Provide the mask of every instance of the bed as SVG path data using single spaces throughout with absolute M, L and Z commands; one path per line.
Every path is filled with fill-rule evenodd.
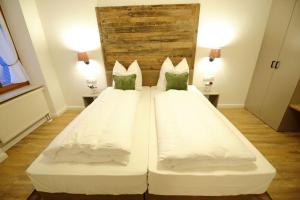
M 27 173 L 31 180 L 36 190 L 42 193 L 45 199 L 58 198 L 66 199 L 65 193 L 74 195 L 69 195 L 70 199 L 77 198 L 75 194 L 83 194 L 87 196 L 102 195 L 123 195 L 128 196 L 129 194 L 130 199 L 143 199 L 143 194 L 147 189 L 147 176 L 149 124 L 150 116 L 144 113 L 149 113 L 150 105 L 150 87 L 143 87 L 137 107 L 135 119 L 132 147 L 128 165 L 122 165 L 114 163 L 85 163 L 59 162 L 51 162 L 42 154 L 33 162 L 27 170 Z
M 186 199 L 193 197 L 192 199 L 207 199 L 207 196 L 213 196 L 247 194 L 259 194 L 265 191 L 275 174 L 275 170 L 270 164 L 242 134 L 236 135 L 256 154 L 256 159 L 252 168 L 236 169 L 220 169 L 214 170 L 208 169 L 200 171 L 178 171 L 162 169 L 157 166 L 157 139 L 153 97 L 158 92 L 155 87 L 151 88 L 151 98 L 149 88 L 143 88 L 144 100 L 139 106 L 134 136 L 133 149 L 128 166 L 95 164 L 53 164 L 45 163 L 42 156 L 38 157 L 28 169 L 28 173 L 35 187 L 51 197 L 51 193 L 74 193 L 69 199 L 86 198 L 75 194 L 93 194 L 108 195 L 131 194 L 143 194 L 148 187 L 149 199 L 178 199 Z M 166 57 L 170 57 L 175 65 L 185 57 L 189 66 L 189 79 L 191 84 L 193 74 L 198 28 L 200 5 L 196 3 L 194 4 L 151 5 L 129 6 L 96 7 L 96 11 L 99 30 L 101 37 L 101 44 L 108 86 L 112 85 L 112 76 L 114 64 L 116 60 L 127 66 L 134 60 L 138 60 L 142 73 L 144 86 L 156 86 L 160 73 L 161 66 Z M 248 196 L 241 199 L 260 199 L 260 195 Z M 132 196 L 132 198 L 143 199 L 142 195 Z M 261 199 L 269 199 L 267 195 L 263 195 Z M 61 199 L 65 199 L 65 194 L 61 194 Z M 208 101 L 206 106 L 211 106 Z M 123 195 L 120 199 L 126 199 Z M 146 135 L 149 130 L 149 137 Z
M 151 117 L 149 149 L 148 182 L 149 186 L 148 187 L 149 198 L 158 199 L 158 196 L 162 198 L 167 195 L 169 199 L 176 196 L 232 196 L 239 195 L 260 194 L 265 193 L 273 178 L 276 172 L 272 166 L 256 148 L 241 134 L 237 134 L 238 138 L 255 154 L 256 158 L 252 165 L 236 167 L 220 167 L 214 168 L 212 167 L 202 168 L 198 170 L 175 170 L 161 167 L 158 163 L 157 134 L 155 114 L 155 109 L 154 96 L 160 92 L 162 92 L 155 87 L 151 87 Z M 211 110 L 211 112 L 218 112 L 202 94 L 203 101 Z M 200 92 L 193 86 L 189 86 L 188 90 L 195 92 Z M 259 195 L 251 198 L 258 199 Z M 266 193 L 266 199 L 269 199 L 267 195 Z

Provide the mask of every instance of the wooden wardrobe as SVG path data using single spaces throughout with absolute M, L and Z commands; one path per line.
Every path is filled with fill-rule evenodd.
M 273 0 L 269 18 L 259 56 L 249 90 L 246 102 L 246 109 L 248 110 L 258 117 L 271 127 L 279 131 L 295 131 L 300 130 L 300 113 L 290 107 L 290 104 L 300 104 L 300 100 L 297 98 L 300 94 L 299 87 L 297 87 L 300 76 L 300 0 Z

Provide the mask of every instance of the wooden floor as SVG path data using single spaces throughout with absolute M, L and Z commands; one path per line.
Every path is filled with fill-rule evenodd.
M 280 133 L 276 132 L 270 128 L 244 109 L 221 109 L 222 114 L 223 112 L 229 119 L 265 156 L 273 165 L 277 170 L 277 175 L 268 192 L 274 200 L 295 200 L 300 199 L 300 133 Z M 25 200 L 33 190 L 31 183 L 25 172 L 26 169 L 30 164 L 50 142 L 56 135 L 81 111 L 76 111 L 72 110 L 65 113 L 60 117 L 55 119 L 50 123 L 45 124 L 36 130 L 21 141 L 7 152 L 9 158 L 0 164 L 0 200 Z

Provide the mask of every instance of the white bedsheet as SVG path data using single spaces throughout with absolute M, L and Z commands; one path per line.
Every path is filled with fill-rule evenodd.
M 147 189 L 147 177 L 148 155 L 148 146 L 149 134 L 150 118 L 150 114 L 144 114 L 150 112 L 150 87 L 143 87 L 137 108 L 133 130 L 133 138 L 131 152 L 129 157 L 129 161 L 127 165 L 121 165 L 110 163 L 69 163 L 49 162 L 42 153 L 38 157 L 30 166 L 26 171 L 32 182 L 36 190 L 45 192 L 54 193 L 90 194 L 112 194 L 116 195 L 123 194 L 143 194 Z
M 246 165 L 252 162 L 257 158 L 233 132 L 240 133 L 237 129 L 232 126 L 228 126 L 227 120 L 221 116 L 220 112 L 215 112 L 215 109 L 200 92 L 193 90 L 191 86 L 188 91 L 178 90 L 171 90 L 159 93 L 155 98 L 155 106 L 157 127 L 158 139 L 159 161 L 163 166 L 175 169 L 191 169 L 210 166 L 227 166 Z
M 156 123 L 154 99 L 155 95 L 161 92 L 152 86 L 151 91 L 152 100 L 151 101 L 151 106 L 149 152 L 148 177 L 148 191 L 150 194 L 163 195 L 176 195 L 199 196 L 222 196 L 229 195 L 252 194 L 259 194 L 263 193 L 267 190 L 277 171 L 274 168 L 264 157 L 241 133 L 235 132 L 236 136 L 240 138 L 244 143 L 256 156 L 256 160 L 251 165 L 243 166 L 220 166 L 199 168 L 198 170 L 188 170 L 178 169 L 178 170 L 162 168 L 158 164 L 158 153 L 157 140 Z M 189 86 L 189 90 L 195 90 L 196 88 Z M 227 121 L 229 126 L 233 126 L 227 119 Z M 216 108 L 214 112 L 218 112 Z
M 110 162 L 112 161 L 123 164 L 127 164 L 131 150 L 132 136 L 137 104 L 140 95 L 140 91 L 130 90 L 126 90 L 126 91 L 114 89 L 110 87 L 104 90 L 94 102 L 89 106 L 74 120 L 65 128 L 59 136 L 55 138 L 43 154 L 53 161 L 62 162 L 76 162 L 80 163 L 97 162 Z

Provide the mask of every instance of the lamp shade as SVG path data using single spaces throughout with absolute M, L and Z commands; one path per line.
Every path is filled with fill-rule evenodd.
M 222 57 L 221 56 L 221 50 L 219 49 L 211 49 L 209 56 L 209 57 L 213 59 L 218 58 Z
M 77 55 L 78 61 L 83 61 L 87 64 L 89 64 L 89 58 L 87 52 L 81 52 L 77 53 Z

